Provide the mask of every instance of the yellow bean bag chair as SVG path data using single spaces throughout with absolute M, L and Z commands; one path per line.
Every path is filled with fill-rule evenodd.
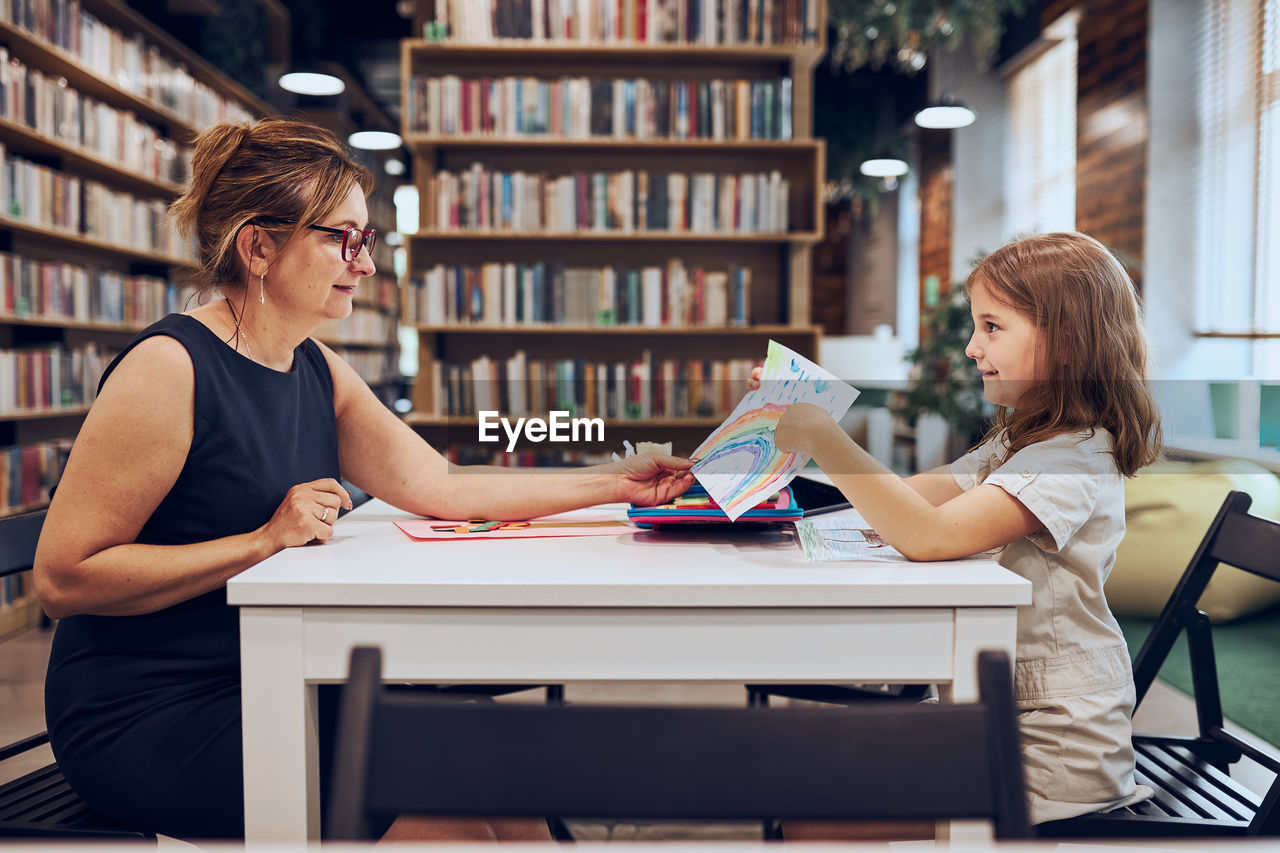
M 1244 460 L 1227 459 L 1201 462 L 1164 462 L 1153 465 L 1126 482 L 1126 535 L 1104 590 L 1116 616 L 1158 617 L 1230 489 L 1246 492 L 1254 498 L 1249 513 L 1274 519 L 1280 518 L 1280 477 L 1260 466 Z M 1219 567 L 1198 606 L 1216 622 L 1231 620 L 1266 608 L 1280 601 L 1280 584 L 1225 565 Z

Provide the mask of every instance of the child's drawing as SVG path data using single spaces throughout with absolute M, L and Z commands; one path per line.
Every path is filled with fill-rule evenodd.
M 808 454 L 782 453 L 773 442 L 776 426 L 787 406 L 796 402 L 807 402 L 823 408 L 838 420 L 843 417 L 860 392 L 799 354 L 770 340 L 759 389 L 747 393 L 727 419 L 692 454 L 701 461 L 692 469 L 697 479 L 733 520 L 786 485 L 809 460 Z

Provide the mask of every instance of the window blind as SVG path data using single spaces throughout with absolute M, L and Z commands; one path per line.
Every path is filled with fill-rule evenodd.
M 1259 137 L 1259 270 L 1252 296 L 1255 331 L 1280 334 L 1280 242 L 1280 189 L 1280 61 L 1278 46 L 1280 39 L 1280 1 L 1266 0 L 1260 8 L 1261 26 L 1256 27 L 1261 34 L 1260 56 L 1258 62 L 1258 97 L 1263 123 Z
M 1196 330 L 1208 333 L 1238 333 L 1252 330 L 1254 284 L 1262 254 L 1258 251 L 1262 222 L 1260 202 L 1269 196 L 1260 179 L 1259 144 L 1261 129 L 1257 85 L 1260 54 L 1257 24 L 1258 0 L 1204 0 L 1200 7 L 1195 101 L 1195 123 L 1199 138 L 1196 171 L 1196 232 L 1195 275 L 1197 295 Z
M 1010 162 L 1005 185 L 1006 208 L 1005 233 L 1010 236 L 1032 232 L 1075 230 L 1076 114 L 1077 47 L 1074 16 L 1065 16 L 1045 30 L 1044 37 L 1052 42 L 1049 47 L 1011 74 L 1008 85 L 1010 128 Z

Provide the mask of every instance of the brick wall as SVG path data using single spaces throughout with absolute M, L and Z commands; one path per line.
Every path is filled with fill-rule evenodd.
M 1149 137 L 1147 74 L 1149 0 L 1056 0 L 1046 4 L 1040 19 L 1045 26 L 1073 7 L 1081 8 L 1078 29 L 1077 193 L 1076 204 L 1077 229 L 1093 236 L 1119 254 L 1140 286 L 1144 231 L 1147 145 Z
M 951 260 L 953 211 L 953 174 L 951 132 L 924 130 L 920 132 L 919 194 L 921 209 L 919 264 L 921 310 L 924 311 L 925 282 L 931 274 L 938 277 L 940 295 L 948 292 L 952 282 Z
M 815 246 L 813 252 L 811 291 L 811 317 L 814 323 L 823 326 L 823 335 L 843 335 L 848 333 L 847 327 L 848 255 L 849 224 L 852 214 L 850 202 L 842 201 L 825 205 L 826 222 L 823 241 Z

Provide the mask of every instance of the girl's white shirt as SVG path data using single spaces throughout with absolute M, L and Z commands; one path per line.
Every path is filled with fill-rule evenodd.
M 1125 531 L 1123 478 L 1113 462 L 1111 435 L 1102 429 L 1061 435 L 1024 448 L 1001 462 L 1006 447 L 1000 435 L 951 463 L 951 473 L 965 491 L 986 483 L 1000 487 L 1018 500 L 1043 523 L 1044 528 L 997 551 L 996 560 L 1032 583 L 1033 603 L 1018 609 L 1015 685 L 1032 822 L 1036 823 L 1121 807 L 1151 797 L 1151 789 L 1135 784 L 1131 721 L 1135 695 L 1130 659 L 1124 637 L 1106 601 L 1103 589 Z

